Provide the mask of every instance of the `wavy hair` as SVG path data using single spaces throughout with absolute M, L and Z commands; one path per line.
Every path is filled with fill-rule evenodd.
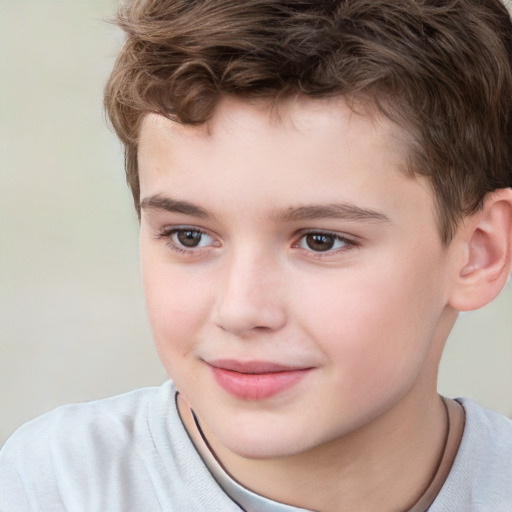
M 127 179 L 132 191 L 136 208 L 140 216 L 137 147 L 141 121 L 149 113 L 157 113 L 182 123 L 201 124 L 210 119 L 221 96 L 228 94 L 249 98 L 263 97 L 278 101 L 281 97 L 299 94 L 317 98 L 342 95 L 354 104 L 362 101 L 397 124 L 412 137 L 407 165 L 410 174 L 428 176 L 434 192 L 441 238 L 446 244 L 450 241 L 461 218 L 478 210 L 487 192 L 512 186 L 512 26 L 508 10 L 498 0 L 134 0 L 121 4 L 115 21 L 126 33 L 126 41 L 120 52 L 105 90 L 105 108 L 115 130 L 124 145 Z

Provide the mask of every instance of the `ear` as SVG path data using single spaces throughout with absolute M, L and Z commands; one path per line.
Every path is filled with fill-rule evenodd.
M 466 219 L 452 242 L 458 245 L 461 250 L 457 253 L 463 255 L 458 261 L 455 267 L 454 281 L 450 296 L 449 303 L 453 308 L 459 311 L 467 311 L 477 309 L 491 302 L 503 289 L 512 270 L 512 188 L 498 190 L 488 194 L 481 210 Z

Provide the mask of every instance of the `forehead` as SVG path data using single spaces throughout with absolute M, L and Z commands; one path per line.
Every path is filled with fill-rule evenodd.
M 138 149 L 139 162 L 153 157 L 157 145 L 167 145 L 169 150 L 174 149 L 173 153 L 176 158 L 180 148 L 194 146 L 199 149 L 223 148 L 226 143 L 232 148 L 245 145 L 253 147 L 257 144 L 269 152 L 285 153 L 290 146 L 308 141 L 307 147 L 313 150 L 330 145 L 333 150 L 339 145 L 341 139 L 354 148 L 353 154 L 369 145 L 380 148 L 382 158 L 394 159 L 395 167 L 405 171 L 411 140 L 408 134 L 397 125 L 381 115 L 369 104 L 359 103 L 349 106 L 343 97 L 317 99 L 299 95 L 274 101 L 267 99 L 245 100 L 228 95 L 220 101 L 212 118 L 202 125 L 189 125 L 172 121 L 156 114 L 147 114 L 141 125 Z
M 425 195 L 426 183 L 420 178 L 411 179 L 406 169 L 409 144 L 405 133 L 389 120 L 380 116 L 364 114 L 349 107 L 343 98 L 313 99 L 302 97 L 290 98 L 275 104 L 265 101 L 252 102 L 228 97 L 221 101 L 211 120 L 200 126 L 183 125 L 152 113 L 144 119 L 140 135 L 139 162 L 141 198 L 158 195 L 170 195 L 180 200 L 195 200 L 211 210 L 238 206 L 244 210 L 269 215 L 268 209 L 312 203 L 358 202 L 364 208 L 379 209 L 399 206 L 413 208 L 419 194 Z M 232 201 L 235 195 L 244 199 L 240 202 Z M 432 207 L 428 190 L 428 208 Z
M 316 131 L 331 124 L 338 124 L 342 119 L 347 128 L 355 118 L 359 124 L 373 125 L 381 134 L 389 136 L 389 142 L 394 142 L 394 149 L 409 143 L 410 138 L 403 130 L 379 113 L 373 103 L 361 101 L 348 102 L 342 95 L 328 98 L 314 98 L 298 95 L 276 99 L 264 98 L 245 99 L 227 95 L 220 100 L 211 119 L 201 125 L 194 125 L 171 121 L 157 114 L 147 114 L 141 124 L 140 145 L 144 144 L 145 134 L 151 125 L 166 125 L 167 129 L 178 135 L 198 138 L 211 136 L 220 130 L 228 130 L 242 127 L 247 130 L 256 125 L 264 126 L 266 130 L 282 131 L 295 130 L 299 132 Z

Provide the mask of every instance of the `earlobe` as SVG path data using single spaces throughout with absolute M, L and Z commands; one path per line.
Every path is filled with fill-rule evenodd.
M 481 210 L 467 219 L 462 229 L 458 243 L 464 245 L 464 259 L 458 268 L 449 303 L 455 310 L 466 311 L 477 309 L 492 301 L 502 290 L 511 272 L 512 260 L 512 188 L 498 190 L 488 194 Z

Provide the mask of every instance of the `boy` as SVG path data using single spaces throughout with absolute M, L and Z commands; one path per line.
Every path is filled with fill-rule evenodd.
M 33 421 L 14 434 L 1 453 L 0 510 L 89 511 L 416 511 L 512 511 L 512 422 L 469 401 L 440 398 L 435 387 L 442 348 L 459 312 L 483 306 L 499 294 L 511 272 L 512 230 L 512 25 L 506 10 L 498 0 L 411 1 L 359 0 L 135 0 L 120 9 L 119 22 L 128 36 L 106 89 L 105 106 L 126 150 L 127 174 L 141 222 L 141 263 L 148 311 L 158 354 L 174 382 L 97 402 L 64 407 Z

